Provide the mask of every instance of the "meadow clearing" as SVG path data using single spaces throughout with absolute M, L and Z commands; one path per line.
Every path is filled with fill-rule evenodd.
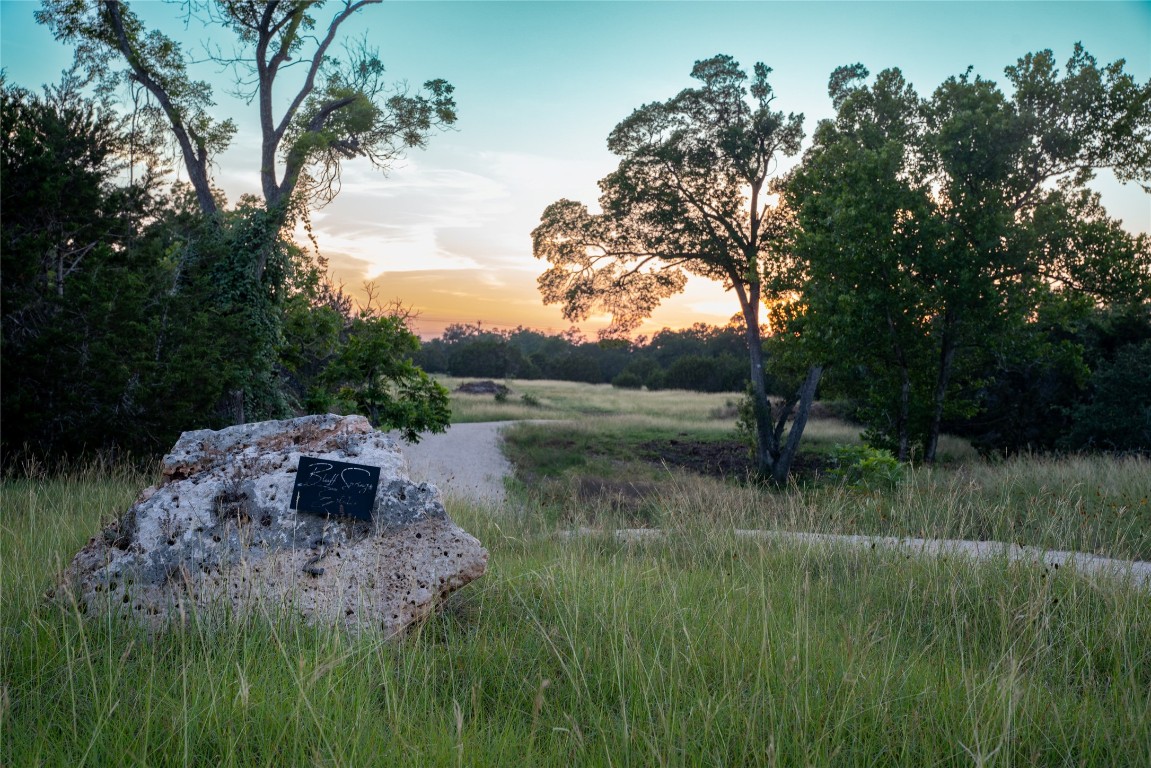
M 814 476 L 783 491 L 693 474 L 659 460 L 663 443 L 699 445 L 732 438 L 732 396 L 628 391 L 566 383 L 515 381 L 504 403 L 487 396 L 455 396 L 456 420 L 547 419 L 563 423 L 516 426 L 507 433 L 507 450 L 517 467 L 508 504 L 496 509 L 449 497 L 447 510 L 491 551 L 488 575 L 453 596 L 440 614 L 399 642 L 331 627 L 302 627 L 276 612 L 231 623 L 200 615 L 159 634 L 114 622 L 82 621 L 68 605 L 42 600 L 58 569 L 109 518 L 121 512 L 150 478 L 125 468 L 99 467 L 5 480 L 0 487 L 0 758 L 4 765 L 846 765 L 1151 765 L 1151 592 L 1119 581 L 1016 563 L 909 557 L 903 553 L 736 537 L 736 527 L 990 539 L 1151 560 L 1151 466 L 1145 458 L 1074 457 L 981 462 L 961 441 L 949 441 L 942 466 L 908 468 L 893 482 L 847 486 Z M 806 448 L 817 455 L 858 439 L 852 426 L 825 418 L 812 423 Z M 659 526 L 665 537 L 626 544 L 607 534 L 563 538 L 565 529 Z

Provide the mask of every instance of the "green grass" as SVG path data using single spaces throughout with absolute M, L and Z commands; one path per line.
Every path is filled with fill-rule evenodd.
M 883 493 L 822 486 L 778 492 L 653 469 L 640 477 L 633 454 L 636 442 L 673 431 L 714 436 L 729 427 L 709 414 L 718 403 L 678 393 L 674 412 L 656 412 L 646 397 L 627 400 L 627 418 L 584 417 L 570 447 L 603 455 L 581 465 L 561 451 L 538 460 L 535 484 L 519 488 L 501 518 L 488 508 L 451 499 L 448 512 L 491 550 L 489 573 L 451 598 L 442 612 L 398 642 L 330 627 L 304 627 L 272 612 L 225 624 L 192 615 L 185 624 L 151 632 L 122 622 L 82 620 L 68 604 L 43 599 L 61 566 L 106 520 L 124 510 L 147 479 L 127 471 L 96 471 L 0 482 L 0 765 L 282 766 L 287 765 L 533 766 L 624 765 L 884 766 L 1151 765 L 1151 592 L 1099 577 L 996 560 L 979 563 L 956 557 L 914 558 L 895 552 L 736 537 L 739 526 L 858 532 L 1010 532 L 1115 553 L 1146 547 L 1147 461 L 1082 459 L 971 463 L 914 472 L 896 489 Z M 538 486 L 578 476 L 649 487 L 650 495 L 627 505 L 541 497 Z M 564 536 L 572 525 L 623 526 L 639 515 L 665 529 L 664 537 L 631 544 L 603 535 Z M 541 383 L 555 410 L 570 414 L 598 395 Z M 842 426 L 825 424 L 829 440 L 840 441 Z
M 937 559 L 912 560 L 890 553 L 741 540 L 686 509 L 664 540 L 628 545 L 603 537 L 564 539 L 543 532 L 532 536 L 476 507 L 454 506 L 449 511 L 492 550 L 490 573 L 452 599 L 444 612 L 398 643 L 261 616 L 222 628 L 196 622 L 152 634 L 117 623 L 81 620 L 65 606 L 9 596 L 39 594 L 51 583 L 52 569 L 99 527 L 99 505 L 130 502 L 131 492 L 91 479 L 41 482 L 43 494 L 5 485 L 1 761 L 7 765 L 1016 765 L 1136 765 L 1151 762 L 1151 600 L 1146 592 L 1018 565 Z M 34 557 L 6 564 L 26 540 L 38 542 Z
M 661 465 L 648 444 L 654 440 L 688 439 L 702 441 L 732 439 L 732 424 L 706 418 L 703 406 L 688 407 L 689 393 L 680 393 L 682 410 L 696 417 L 679 421 L 645 415 L 598 416 L 560 424 L 518 425 L 505 431 L 505 450 L 518 472 L 513 488 L 521 502 L 532 506 L 538 518 L 553 524 L 605 527 L 659 526 L 685 510 L 721 526 L 830 533 L 1001 541 L 1050 549 L 1082 551 L 1126 559 L 1151 560 L 1151 460 L 1143 456 L 1020 457 L 991 463 L 982 461 L 961 441 L 953 437 L 944 442 L 947 458 L 935 467 L 907 467 L 895 488 L 848 488 L 830 481 L 796 483 L 782 490 L 696 476 Z M 801 451 L 824 454 L 837 444 L 858 441 L 858 429 L 831 418 L 810 421 Z
M 629 472 L 628 465 L 611 467 L 616 480 L 590 481 L 609 461 L 601 459 L 564 467 L 557 458 L 548 462 L 560 472 L 514 485 L 540 517 L 556 524 L 607 528 L 666 525 L 682 515 L 704 519 L 720 528 L 759 528 L 821 533 L 999 541 L 1056 550 L 1073 550 L 1126 559 L 1151 560 L 1151 460 L 1135 458 L 1115 459 L 1099 458 L 1027 459 L 973 468 L 908 470 L 905 480 L 892 490 L 851 489 L 832 484 L 776 490 L 668 471 L 649 464 Z

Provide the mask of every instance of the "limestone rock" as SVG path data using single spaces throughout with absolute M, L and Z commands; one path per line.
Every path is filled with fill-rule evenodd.
M 449 520 L 435 486 L 410 482 L 404 460 L 393 439 L 373 429 L 364 417 L 327 415 L 240 425 L 217 431 L 203 430 L 184 433 L 163 462 L 161 482 L 143 491 L 123 517 L 87 543 L 68 566 L 59 591 L 73 598 L 89 616 L 110 613 L 160 623 L 198 608 L 228 609 L 236 616 L 258 607 L 273 613 L 284 610 L 315 624 L 342 622 L 350 628 L 378 627 L 391 636 L 426 616 L 452 592 L 484 574 L 488 555 L 478 541 Z M 288 508 L 300 456 L 381 467 L 371 521 L 311 514 Z

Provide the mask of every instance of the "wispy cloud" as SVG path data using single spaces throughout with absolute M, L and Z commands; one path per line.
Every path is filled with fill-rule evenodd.
M 497 227 L 500 216 L 505 215 L 511 193 L 503 183 L 481 174 L 465 170 L 426 167 L 410 161 L 386 176 L 362 163 L 345 168 L 341 193 L 333 203 L 313 216 L 313 225 L 322 250 L 340 251 L 365 263 L 364 276 L 372 278 L 385 271 L 475 268 L 483 263 L 482 253 L 473 246 L 485 238 L 475 232 Z

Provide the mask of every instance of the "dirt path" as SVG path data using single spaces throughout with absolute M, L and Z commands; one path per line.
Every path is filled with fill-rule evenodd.
M 444 434 L 423 436 L 417 445 L 399 444 L 408 462 L 412 480 L 430 482 L 440 487 L 444 495 L 481 501 L 494 506 L 502 506 L 507 499 L 503 480 L 511 474 L 512 468 L 500 449 L 501 431 L 514 422 L 467 423 L 454 425 Z M 736 531 L 737 535 L 845 545 L 898 549 L 926 556 L 956 554 L 981 559 L 1027 560 L 1051 568 L 1071 566 L 1080 571 L 1128 578 L 1144 588 L 1151 588 L 1151 562 L 1116 560 L 1086 553 L 1043 550 L 998 542 L 985 542 L 823 534 L 811 534 L 768 531 Z M 615 530 L 614 535 L 625 540 L 634 540 L 663 534 L 655 529 Z M 585 529 L 566 532 L 562 535 L 585 535 L 597 533 Z
M 512 468 L 500 449 L 501 430 L 514 422 L 455 423 L 444 434 L 423 434 L 419 443 L 414 445 L 399 441 L 400 448 L 408 462 L 411 478 L 418 482 L 429 482 L 439 487 L 444 495 L 479 500 L 492 505 L 502 505 L 506 498 L 503 479 L 510 475 Z
M 943 540 L 881 536 L 844 535 L 762 530 L 737 529 L 732 532 L 738 537 L 781 540 L 812 545 L 852 546 L 898 550 L 910 555 L 927 556 L 959 555 L 978 560 L 997 560 L 1029 562 L 1053 570 L 1070 567 L 1083 574 L 1097 574 L 1105 577 L 1131 581 L 1136 586 L 1151 590 L 1151 562 L 1119 560 L 1082 552 L 1045 550 L 1036 547 L 990 541 Z M 640 542 L 666 535 L 662 529 L 618 529 L 610 533 L 621 542 Z M 604 535 L 603 530 L 582 528 L 576 530 L 560 532 L 562 537 Z

